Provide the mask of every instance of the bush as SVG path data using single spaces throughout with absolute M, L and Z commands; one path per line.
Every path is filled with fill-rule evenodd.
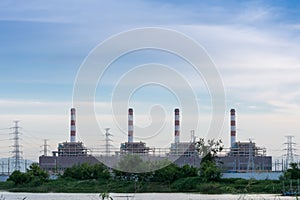
M 190 191 L 197 191 L 198 184 L 199 184 L 201 180 L 200 179 L 199 177 L 189 177 L 187 178 L 182 178 L 178 180 L 177 180 L 173 183 L 171 187 L 175 189 L 177 189 L 175 190 L 181 192 Z
M 78 165 L 74 165 L 73 167 L 69 168 L 67 168 L 62 176 L 62 178 L 72 178 L 78 180 L 80 180 L 105 179 L 105 180 L 110 178 L 111 176 L 107 168 L 107 167 L 102 164 L 88 165 L 90 164 L 85 163 L 84 164 Z
M 20 185 L 30 182 L 30 180 L 31 180 L 29 175 L 25 173 L 23 173 L 19 171 L 14 171 L 9 177 L 8 181 L 13 181 L 15 185 Z
M 38 164 L 36 163 L 32 163 L 26 173 L 23 173 L 19 171 L 14 171 L 10 176 L 8 180 L 9 181 L 13 181 L 15 185 L 20 185 L 30 183 L 32 182 L 33 186 L 36 186 L 41 184 L 48 180 L 49 176 L 49 174 L 40 168 Z

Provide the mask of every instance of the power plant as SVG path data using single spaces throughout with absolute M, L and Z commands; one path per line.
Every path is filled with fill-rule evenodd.
M 236 114 L 235 109 L 230 109 L 230 133 L 231 145 L 230 149 L 225 149 L 224 154 L 226 155 L 218 157 L 223 164 L 223 170 L 230 172 L 242 172 L 263 171 L 272 171 L 272 157 L 266 155 L 266 149 L 261 147 L 256 146 L 256 145 L 250 138 L 248 142 L 244 142 L 236 141 Z
M 75 108 L 71 108 L 70 125 L 70 142 L 59 143 L 57 150 L 52 152 L 52 156 L 43 155 L 39 157 L 39 163 L 42 168 L 52 173 L 61 173 L 67 168 L 77 164 L 88 163 L 93 164 L 103 162 L 111 167 L 117 165 L 121 158 L 125 155 L 130 154 L 139 155 L 143 160 L 154 161 L 167 159 L 180 166 L 188 165 L 198 167 L 200 166 L 201 156 L 197 150 L 195 138 L 188 142 L 180 142 L 180 110 L 175 107 L 174 114 L 174 143 L 171 143 L 170 148 L 164 148 L 148 147 L 145 142 L 139 141 L 134 141 L 134 113 L 133 108 L 128 108 L 128 135 L 127 142 L 121 143 L 119 149 L 115 148 L 108 151 L 107 147 L 102 151 L 90 153 L 83 143 L 76 140 L 76 112 Z M 258 146 L 251 140 L 244 142 L 236 141 L 236 114 L 235 109 L 230 109 L 230 147 L 225 149 L 218 155 L 218 159 L 224 172 L 267 172 L 272 171 L 272 157 L 266 155 L 266 149 Z M 106 163 L 108 159 L 110 163 Z

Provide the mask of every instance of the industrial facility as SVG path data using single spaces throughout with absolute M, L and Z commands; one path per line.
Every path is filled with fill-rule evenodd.
M 174 111 L 174 141 L 169 148 L 162 148 L 148 147 L 146 143 L 141 141 L 134 141 L 134 137 L 133 108 L 128 108 L 128 138 L 127 142 L 121 143 L 119 149 L 108 150 L 106 149 L 97 155 L 89 153 L 88 148 L 85 147 L 83 143 L 76 140 L 76 112 L 75 108 L 71 108 L 70 138 L 70 142 L 65 142 L 58 144 L 57 150 L 52 152 L 52 156 L 46 156 L 44 155 L 39 157 L 39 163 L 41 167 L 51 173 L 62 173 L 65 169 L 77 164 L 87 163 L 92 164 L 102 162 L 108 158 L 110 167 L 116 166 L 123 156 L 129 154 L 139 155 L 144 160 L 153 161 L 167 159 L 180 166 L 188 165 L 198 167 L 200 167 L 201 157 L 197 150 L 195 138 L 188 142 L 180 142 L 180 111 L 177 107 Z M 266 155 L 266 149 L 258 146 L 253 141 L 241 142 L 236 140 L 236 120 L 235 109 L 230 109 L 230 128 L 231 146 L 218 155 L 218 159 L 220 166 L 224 172 L 267 172 L 272 171 L 272 157 Z
M 224 172 L 249 172 L 256 171 L 263 172 L 272 171 L 272 157 L 266 155 L 266 149 L 261 147 L 256 146 L 256 144 L 251 139 L 247 142 L 236 141 L 236 116 L 235 109 L 230 109 L 230 127 L 231 145 L 229 149 L 224 149 L 223 156 L 219 156 L 220 162 L 223 163 L 222 167 Z

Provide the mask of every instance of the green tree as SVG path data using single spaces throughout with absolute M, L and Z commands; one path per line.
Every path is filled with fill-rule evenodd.
M 34 179 L 41 181 L 39 182 L 44 182 L 48 180 L 49 178 L 49 174 L 47 172 L 40 168 L 41 167 L 37 164 L 39 163 L 32 163 L 26 173 L 31 179 L 31 180 Z
M 153 174 L 153 178 L 151 180 L 155 182 L 162 182 L 171 183 L 177 179 L 180 178 L 181 172 L 180 174 L 180 169 L 176 164 L 172 163 L 167 166 L 158 170 L 156 170 Z
M 87 163 L 84 163 L 80 165 L 75 165 L 70 168 L 67 168 L 62 176 L 62 178 L 67 178 L 67 177 L 79 180 L 99 179 L 109 179 L 111 176 L 109 171 L 108 168 L 101 163 L 97 164 L 91 165 Z
M 9 181 L 13 181 L 16 185 L 20 185 L 29 183 L 33 185 L 39 185 L 43 183 L 48 180 L 49 176 L 49 174 L 45 171 L 41 169 L 37 163 L 32 163 L 29 168 L 25 173 L 23 173 L 19 171 L 14 171 L 10 176 L 8 180 Z
M 216 158 L 217 158 L 217 154 L 223 150 L 223 148 L 222 141 L 220 140 L 214 141 L 216 140 L 208 140 L 206 145 L 203 138 L 201 138 L 196 144 L 197 149 L 199 153 L 202 157 L 200 167 L 200 176 L 203 181 L 217 181 L 221 179 L 221 171 L 218 165 Z
M 300 179 L 300 171 L 299 167 L 297 163 L 290 163 L 290 168 L 285 171 L 284 174 L 284 178 L 287 179 Z
M 221 171 L 217 166 L 215 162 L 210 161 L 206 161 L 201 163 L 200 172 L 200 176 L 202 180 L 207 182 L 208 181 L 219 181 L 221 178 Z
M 184 165 L 184 166 L 180 168 L 180 172 L 181 176 L 179 176 L 183 178 L 190 177 L 195 177 L 199 175 L 199 169 L 195 167 L 188 165 Z
M 30 182 L 30 176 L 28 174 L 24 173 L 21 172 L 17 170 L 18 171 L 14 171 L 9 177 L 8 181 L 10 181 L 14 182 L 15 185 L 20 185 Z

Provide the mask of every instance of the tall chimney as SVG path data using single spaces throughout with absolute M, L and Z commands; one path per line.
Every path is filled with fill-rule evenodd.
M 130 108 L 128 110 L 128 143 L 132 143 L 133 141 L 133 110 L 134 109 Z
M 76 112 L 75 108 L 71 108 L 71 117 L 70 132 L 70 142 L 76 142 Z
M 230 112 L 230 131 L 231 135 L 230 133 L 231 137 L 231 148 L 233 148 L 236 142 L 236 122 L 235 109 L 231 109 Z
M 175 143 L 179 143 L 180 141 L 180 119 L 179 110 L 177 107 L 175 110 Z

